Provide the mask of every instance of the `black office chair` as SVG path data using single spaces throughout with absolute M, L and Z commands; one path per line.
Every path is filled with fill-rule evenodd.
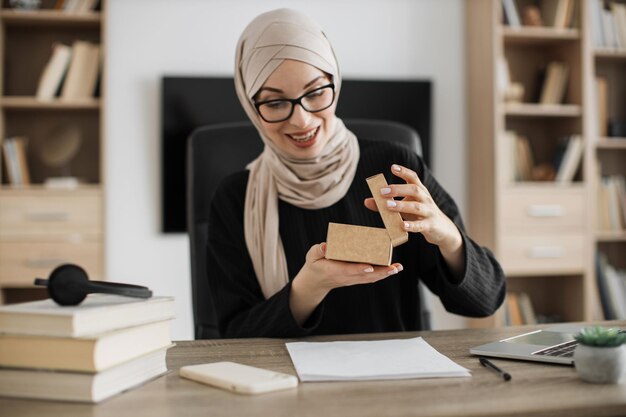
M 247 164 L 258 156 L 263 149 L 263 145 L 254 126 L 249 122 L 232 123 L 204 126 L 193 131 L 189 138 L 187 152 L 187 226 L 190 240 L 192 292 L 195 338 L 200 339 L 219 338 L 216 316 L 208 284 L 207 275 L 206 255 L 208 235 L 208 220 L 211 201 L 217 186 L 224 177 L 244 169 Z M 401 143 L 421 155 L 422 150 L 419 136 L 411 127 L 397 122 L 372 120 L 344 120 L 345 125 L 360 138 L 375 140 L 392 140 Z M 422 322 L 425 330 L 430 330 L 430 315 L 422 294 Z M 420 294 L 424 292 L 423 287 Z

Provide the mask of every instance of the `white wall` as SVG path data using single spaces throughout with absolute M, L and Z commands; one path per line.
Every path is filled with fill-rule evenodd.
M 107 245 L 107 268 L 109 280 L 147 284 L 158 294 L 174 295 L 177 299 L 178 317 L 174 324 L 173 339 L 193 338 L 190 290 L 190 274 L 188 240 L 185 235 L 167 235 L 160 233 L 160 150 L 160 78 L 165 75 L 232 75 L 235 45 L 240 33 L 248 22 L 259 13 L 279 7 L 292 7 L 309 14 L 323 26 L 335 48 L 345 77 L 428 78 L 434 82 L 433 166 L 436 176 L 464 211 L 465 203 L 465 144 L 463 14 L 463 0 L 264 0 L 108 0 L 107 69 L 108 73 L 106 119 Z M 460 327 L 465 321 L 443 313 L 440 305 L 435 302 L 435 328 Z

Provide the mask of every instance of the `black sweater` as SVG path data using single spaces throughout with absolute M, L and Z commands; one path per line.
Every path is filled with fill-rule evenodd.
M 316 309 L 303 326 L 296 324 L 289 307 L 290 283 L 269 299 L 265 299 L 259 286 L 245 242 L 243 224 L 245 194 L 249 173 L 244 171 L 226 178 L 219 186 L 212 203 L 209 224 L 207 277 L 217 315 L 221 337 L 298 337 L 316 334 L 336 334 L 420 330 L 420 300 L 417 282 L 421 280 L 434 294 L 438 295 L 447 310 L 456 314 L 479 317 L 492 314 L 502 303 L 505 292 L 505 278 L 500 266 L 489 250 L 478 245 L 467 236 L 456 204 L 435 179 L 419 157 L 404 147 L 386 142 L 360 140 L 361 154 L 354 180 L 346 195 L 339 201 L 328 208 L 313 210 L 302 209 L 279 200 L 279 230 L 286 256 L 290 282 L 303 266 L 306 254 L 312 245 L 326 241 L 327 223 L 332 222 L 384 228 L 380 215 L 363 206 L 363 200 L 371 195 L 365 178 L 383 172 L 389 184 L 403 182 L 390 173 L 391 164 L 396 163 L 415 170 L 439 207 L 458 226 L 464 241 L 466 268 L 462 279 L 456 282 L 449 272 L 437 246 L 428 243 L 421 234 L 410 233 L 408 242 L 394 249 L 393 261 L 403 264 L 404 271 L 375 283 L 333 289 Z

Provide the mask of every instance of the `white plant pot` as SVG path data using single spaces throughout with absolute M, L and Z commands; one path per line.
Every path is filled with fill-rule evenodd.
M 593 383 L 619 383 L 626 375 L 626 345 L 622 345 L 617 347 L 596 347 L 579 344 L 576 348 L 574 354 L 575 368 L 581 379 Z

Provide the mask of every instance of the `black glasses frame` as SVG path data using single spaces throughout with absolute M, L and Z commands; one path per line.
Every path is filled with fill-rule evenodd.
M 265 122 L 270 123 L 277 123 L 282 122 L 289 119 L 292 115 L 295 107 L 295 105 L 299 105 L 306 111 L 310 113 L 315 113 L 320 112 L 329 108 L 334 103 L 335 97 L 335 87 L 334 83 L 329 83 L 329 84 L 319 87 L 310 91 L 295 99 L 277 99 L 267 100 L 259 102 L 254 103 L 257 113 Z M 332 92 L 332 99 L 329 104 L 329 105 L 321 109 L 313 110 L 313 111 L 306 108 L 306 106 L 302 104 L 302 99 L 309 95 L 318 91 L 326 88 L 330 88 Z M 291 103 L 291 110 L 287 116 L 279 120 L 267 120 L 261 113 L 259 109 L 262 105 L 275 102 L 287 102 Z

